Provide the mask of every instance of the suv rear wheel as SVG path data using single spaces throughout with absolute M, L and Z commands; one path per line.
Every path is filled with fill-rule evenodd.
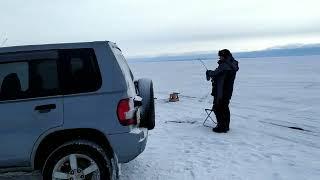
M 43 168 L 43 179 L 49 179 L 58 180 L 62 179 L 75 180 L 109 180 L 113 179 L 112 175 L 113 169 L 111 161 L 101 147 L 91 142 L 87 141 L 73 141 L 62 145 L 53 152 L 47 159 Z

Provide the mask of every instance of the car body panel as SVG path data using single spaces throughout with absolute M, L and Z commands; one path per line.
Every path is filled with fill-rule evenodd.
M 63 122 L 63 98 L 58 96 L 51 98 L 38 98 L 26 100 L 0 102 L 0 111 L 1 115 L 0 120 L 0 143 L 1 141 L 0 150 L 0 167 L 23 166 L 31 166 L 30 158 L 33 148 L 33 146 L 36 142 L 39 136 L 45 132 L 50 129 L 58 126 L 62 126 Z M 41 113 L 35 110 L 35 107 L 41 105 L 45 105 L 48 104 L 55 104 L 57 109 L 53 109 L 49 112 L 45 113 Z
M 148 134 L 148 130 L 144 128 L 139 128 L 138 125 L 123 126 L 119 123 L 117 115 L 117 106 L 120 100 L 128 98 L 132 100 L 136 95 L 132 74 L 129 69 L 131 78 L 128 78 L 128 71 L 122 67 L 126 62 L 120 50 L 115 43 L 107 41 L 98 41 L 94 42 L 68 43 L 58 44 L 36 45 L 20 46 L 0 48 L 0 54 L 24 52 L 32 52 L 46 50 L 62 50 L 67 49 L 90 48 L 94 50 L 101 75 L 102 81 L 101 87 L 97 90 L 93 92 L 70 94 L 56 97 L 40 98 L 35 98 L 31 100 L 17 100 L 10 102 L 0 102 L 0 112 L 5 118 L 0 118 L 0 123 L 5 125 L 0 126 L 0 142 L 8 140 L 7 144 L 1 144 L 0 153 L 0 167 L 21 166 L 25 166 L 34 168 L 34 163 L 36 155 L 37 149 L 42 140 L 49 135 L 58 131 L 65 130 L 79 129 L 83 128 L 96 130 L 103 133 L 109 141 L 110 145 L 120 162 L 127 162 L 133 159 L 141 153 L 145 148 Z M 40 115 L 34 112 L 34 106 L 49 103 L 56 103 L 57 109 L 49 113 Z M 6 149 L 1 148 L 6 146 Z

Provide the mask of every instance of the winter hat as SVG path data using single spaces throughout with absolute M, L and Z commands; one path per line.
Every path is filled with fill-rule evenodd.
M 222 49 L 224 50 L 220 50 L 218 53 L 218 56 L 227 57 L 232 56 L 231 52 L 227 49 Z

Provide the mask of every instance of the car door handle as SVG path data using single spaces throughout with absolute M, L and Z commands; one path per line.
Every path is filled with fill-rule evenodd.
M 56 104 L 48 104 L 46 105 L 40 105 L 35 107 L 35 110 L 40 112 L 41 113 L 45 113 L 49 112 L 53 109 L 56 109 Z

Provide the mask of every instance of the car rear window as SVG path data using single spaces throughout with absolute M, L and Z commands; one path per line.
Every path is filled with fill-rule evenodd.
M 132 71 L 130 69 L 129 65 L 128 65 L 126 60 L 121 51 L 118 47 L 114 46 L 113 47 L 113 51 L 115 55 L 121 69 L 124 75 L 126 82 L 128 88 L 132 90 L 135 90 L 135 87 L 133 81 L 134 81 L 134 77 Z

